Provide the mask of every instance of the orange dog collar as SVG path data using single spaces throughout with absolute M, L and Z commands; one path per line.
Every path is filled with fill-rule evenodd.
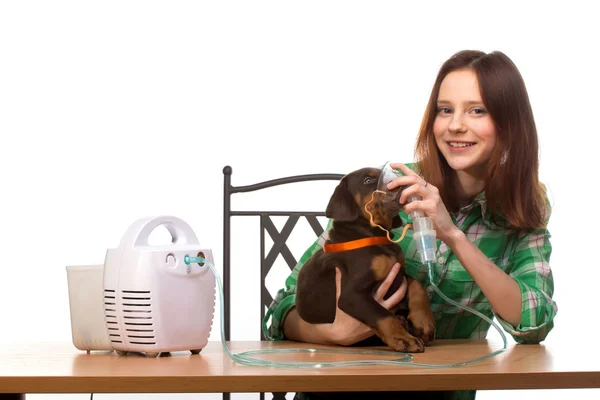
M 380 236 L 378 237 L 370 237 L 351 241 L 332 244 L 331 243 L 325 244 L 323 248 L 324 252 L 328 253 L 346 251 L 374 245 L 389 244 L 395 243 L 391 241 L 386 237 Z

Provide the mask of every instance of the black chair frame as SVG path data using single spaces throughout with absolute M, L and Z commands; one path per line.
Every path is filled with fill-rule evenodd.
M 231 332 L 230 293 L 231 281 L 230 260 L 231 250 L 230 246 L 231 224 L 231 218 L 237 216 L 249 216 L 260 217 L 260 268 L 261 290 L 260 294 L 261 310 L 261 320 L 259 325 L 261 329 L 261 340 L 265 340 L 262 331 L 262 320 L 265 314 L 264 309 L 270 305 L 273 299 L 264 284 L 265 278 L 279 255 L 283 257 L 291 271 L 298 263 L 286 245 L 287 240 L 300 218 L 305 218 L 317 237 L 323 233 L 323 228 L 316 217 L 325 216 L 325 211 L 236 211 L 231 209 L 231 195 L 238 193 L 251 192 L 280 185 L 302 182 L 330 180 L 339 181 L 345 175 L 341 174 L 317 174 L 299 175 L 270 180 L 250 185 L 240 186 L 232 186 L 231 181 L 232 170 L 231 166 L 225 166 L 223 170 L 224 178 L 223 263 L 224 319 L 224 332 L 225 340 L 229 341 Z M 271 218 L 272 216 L 287 217 L 284 227 L 279 233 Z M 273 241 L 273 245 L 267 254 L 265 250 L 265 239 L 267 233 Z M 275 399 L 285 399 L 285 393 L 273 393 Z M 223 393 L 223 399 L 230 399 L 229 393 Z M 264 400 L 264 393 L 260 393 L 260 399 Z

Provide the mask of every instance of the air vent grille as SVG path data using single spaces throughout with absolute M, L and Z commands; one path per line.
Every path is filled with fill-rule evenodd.
M 104 289 L 104 295 L 105 317 L 110 341 L 113 343 L 123 343 L 122 335 L 120 331 L 116 314 L 117 310 L 115 290 L 111 289 Z
M 152 314 L 152 299 L 150 291 L 137 291 L 123 290 L 121 293 L 121 298 L 123 317 L 125 328 L 125 333 L 128 343 L 139 345 L 152 345 L 156 344 L 155 334 L 153 325 Z

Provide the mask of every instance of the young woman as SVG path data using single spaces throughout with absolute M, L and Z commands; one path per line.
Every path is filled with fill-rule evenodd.
M 412 164 L 391 164 L 405 174 L 389 183 L 389 188 L 408 185 L 399 200 L 405 205 L 401 216 L 405 224 L 411 222 L 408 213 L 420 209 L 432 219 L 438 239 L 438 258 L 435 267 L 435 283 L 446 296 L 498 320 L 503 329 L 519 343 L 540 343 L 552 329 L 557 307 L 553 299 L 553 279 L 549 264 L 551 252 L 550 235 L 547 226 L 551 211 L 543 185 L 538 181 L 538 140 L 535 122 L 523 79 L 513 62 L 501 52 L 460 51 L 443 64 L 435 81 L 416 143 L 416 162 Z M 295 285 L 298 272 L 307 259 L 322 246 L 324 239 L 320 238 L 307 250 L 270 307 L 266 319 L 272 317 L 267 337 L 326 344 L 353 345 L 374 335 L 371 329 L 338 309 L 333 324 L 311 325 L 301 321 L 294 309 Z M 434 292 L 425 266 L 420 264 L 413 239 L 408 234 L 400 243 L 406 258 L 406 272 L 422 283 L 430 295 L 431 306 L 436 320 L 436 338 L 484 338 L 491 326 L 486 321 L 446 302 Z M 375 296 L 384 307 L 391 308 L 405 296 L 406 284 L 389 298 L 383 297 L 397 273 L 395 267 Z M 476 392 L 437 393 L 444 398 L 473 399 Z M 406 204 L 406 199 L 416 193 L 422 200 Z

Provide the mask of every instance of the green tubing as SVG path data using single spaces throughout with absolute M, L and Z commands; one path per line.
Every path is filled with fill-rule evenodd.
M 229 357 L 237 363 L 249 366 L 274 367 L 299 369 L 354 366 L 377 365 L 411 366 L 425 368 L 441 368 L 458 367 L 476 363 L 501 353 L 506 350 L 507 346 L 506 338 L 500 327 L 487 317 L 479 312 L 456 302 L 444 295 L 433 282 L 433 263 L 428 263 L 430 281 L 439 295 L 449 303 L 473 313 L 493 325 L 502 335 L 504 342 L 503 348 L 487 355 L 473 360 L 451 364 L 425 364 L 415 363 L 411 354 L 393 351 L 344 349 L 296 348 L 261 350 L 252 350 L 239 353 L 232 353 L 228 347 L 224 335 L 224 317 L 223 313 L 224 307 L 223 293 L 221 280 L 213 264 L 209 261 L 200 257 L 192 257 L 185 255 L 185 264 L 196 263 L 206 263 L 213 273 L 216 279 L 219 291 L 221 318 L 221 339 L 222 345 Z M 282 354 L 284 353 L 329 353 L 391 356 L 395 358 L 388 360 L 381 360 L 377 359 L 336 362 L 277 362 L 250 357 L 254 355 L 263 354 Z

